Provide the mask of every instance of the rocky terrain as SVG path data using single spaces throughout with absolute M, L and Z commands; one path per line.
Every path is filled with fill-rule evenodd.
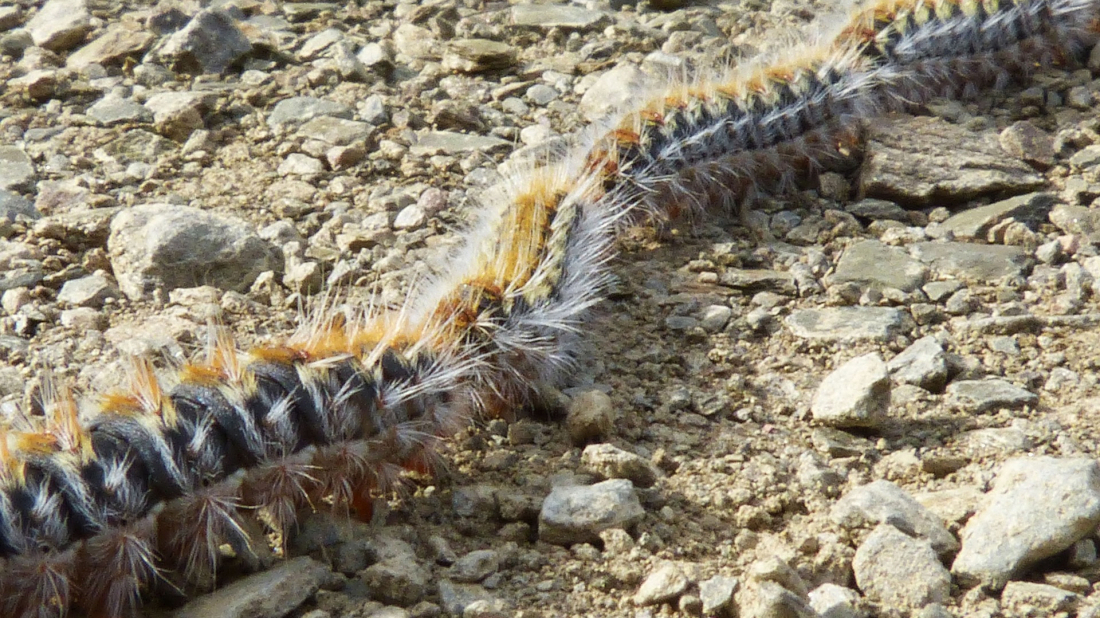
M 169 587 L 149 594 L 147 616 L 362 618 L 519 616 L 963 617 L 1100 615 L 1100 467 L 1096 462 L 1100 303 L 1100 145 L 1100 51 L 1083 66 L 1050 68 L 1011 88 L 965 102 L 937 101 L 918 113 L 873 121 L 850 170 L 824 174 L 813 188 L 759 201 L 751 213 L 632 231 L 621 240 L 617 290 L 595 313 L 577 377 L 553 397 L 559 412 L 476 422 L 448 445 L 448 468 L 436 479 L 415 479 L 406 495 L 378 498 L 371 523 L 322 514 L 307 519 L 272 568 L 248 575 L 228 557 L 219 589 L 184 600 Z M 180 362 L 201 349 L 213 322 L 226 324 L 244 345 L 287 335 L 306 312 L 335 311 L 374 298 L 393 303 L 458 239 L 480 193 L 511 165 L 553 154 L 566 136 L 624 103 L 645 83 L 748 56 L 830 8 L 801 0 L 538 4 L 453 0 L 364 2 L 17 0 L 0 9 L 0 412 L 11 418 L 28 409 L 48 372 L 90 394 L 116 386 L 130 355 Z

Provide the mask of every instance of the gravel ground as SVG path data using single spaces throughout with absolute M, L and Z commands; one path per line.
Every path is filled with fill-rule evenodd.
M 287 543 L 292 557 L 254 575 L 229 558 L 218 590 L 184 601 L 167 586 L 149 595 L 148 616 L 469 617 L 646 616 L 1099 616 L 1100 467 L 1095 460 L 1100 268 L 1100 146 L 1095 53 L 1087 68 L 1047 70 L 1016 87 L 967 102 L 939 101 L 919 113 L 868 123 L 864 149 L 809 190 L 760 201 L 749 215 L 630 231 L 621 241 L 617 290 L 595 312 L 578 376 L 540 412 L 476 423 L 448 445 L 448 468 L 436 479 L 416 479 L 407 495 L 378 500 L 372 523 L 317 514 Z M 455 2 L 288 3 L 258 0 L 147 3 L 98 0 L 15 1 L 0 14 L 0 305 L 0 412 L 15 415 L 50 372 L 90 393 L 114 387 L 130 354 L 180 361 L 201 348 L 213 320 L 227 325 L 244 345 L 292 333 L 301 313 L 380 299 L 394 301 L 459 237 L 474 196 L 497 179 L 500 166 L 545 155 L 608 108 L 630 102 L 630 85 L 745 56 L 826 10 L 803 1 L 637 5 L 599 0 L 582 5 Z

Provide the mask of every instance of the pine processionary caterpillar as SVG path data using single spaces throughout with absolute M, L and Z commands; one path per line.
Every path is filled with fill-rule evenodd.
M 180 367 L 169 380 L 157 375 L 149 361 L 136 360 L 126 385 L 100 398 L 94 420 L 82 425 L 75 397 L 61 386 L 46 388 L 42 426 L 13 427 L 0 435 L 0 613 L 19 618 L 57 618 L 76 608 L 92 616 L 123 616 L 139 603 L 143 589 L 177 569 L 187 581 L 207 586 L 213 579 L 220 545 L 228 543 L 247 554 L 251 541 L 246 512 L 258 508 L 279 531 L 294 526 L 298 512 L 326 504 L 363 511 L 371 494 L 396 489 L 402 470 L 431 470 L 438 455 L 437 443 L 478 412 L 522 404 L 535 385 L 568 371 L 580 322 L 608 285 L 607 268 L 614 232 L 622 220 L 674 215 L 685 205 L 694 210 L 718 194 L 735 203 L 784 181 L 799 166 L 814 167 L 860 120 L 884 110 L 919 102 L 932 93 L 1002 82 L 1007 72 L 1078 52 L 1093 41 L 1094 0 L 884 0 L 857 8 L 838 26 L 803 43 L 714 77 L 671 86 L 602 128 L 572 155 L 526 171 L 484 199 L 484 220 L 472 228 L 450 266 L 423 286 L 398 310 L 368 310 L 357 320 L 318 319 L 282 344 L 239 352 L 226 336 L 215 336 L 204 360 Z

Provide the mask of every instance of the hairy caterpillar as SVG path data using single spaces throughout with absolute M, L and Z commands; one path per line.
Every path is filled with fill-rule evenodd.
M 606 267 L 616 227 L 624 219 L 676 213 L 683 202 L 696 209 L 722 196 L 735 204 L 786 179 L 798 165 L 813 165 L 861 119 L 941 90 L 1000 80 L 1005 64 L 1046 61 L 1055 53 L 1075 53 L 1088 42 L 1095 8 L 1091 1 L 1014 2 L 888 2 L 858 9 L 830 35 L 745 65 L 723 76 L 671 87 L 609 125 L 571 155 L 517 175 L 511 183 L 485 198 L 484 220 L 471 230 L 449 269 L 417 289 L 400 310 L 368 310 L 356 321 L 319 320 L 281 344 L 239 352 L 225 336 L 210 343 L 207 359 L 181 367 L 169 379 L 156 375 L 148 361 L 136 361 L 127 385 L 100 398 L 95 420 L 82 426 L 74 397 L 60 386 L 46 393 L 44 424 L 7 430 L 0 441 L 0 608 L 9 616 L 55 617 L 76 607 L 92 616 L 115 616 L 128 612 L 163 569 L 179 569 L 189 581 L 205 583 L 214 575 L 220 543 L 248 549 L 246 509 L 261 508 L 277 529 L 292 526 L 299 510 L 322 506 L 363 509 L 371 492 L 392 490 L 401 471 L 431 469 L 437 442 L 479 410 L 520 404 L 534 384 L 567 370 L 580 321 L 608 284 Z

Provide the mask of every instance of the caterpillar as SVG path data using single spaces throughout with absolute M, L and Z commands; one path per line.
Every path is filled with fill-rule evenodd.
M 1000 85 L 1011 75 L 1079 52 L 1092 43 L 1097 5 L 1091 0 L 954 1 L 892 0 L 863 5 L 784 52 L 767 54 L 720 75 L 675 83 L 645 98 L 637 108 L 596 126 L 566 155 L 525 169 L 482 199 L 482 220 L 472 227 L 440 273 L 418 284 L 399 308 L 367 308 L 353 319 L 320 316 L 280 343 L 240 351 L 224 332 L 213 335 L 204 358 L 160 375 L 148 360 L 135 359 L 126 384 L 98 397 L 88 422 L 72 392 L 47 380 L 41 420 L 3 429 L 0 445 L 0 612 L 19 618 L 55 618 L 76 612 L 97 617 L 129 615 L 140 604 L 143 591 L 177 570 L 184 581 L 201 586 L 215 582 L 220 545 L 228 543 L 244 556 L 250 552 L 253 511 L 279 533 L 293 527 L 300 512 L 320 507 L 369 512 L 371 496 L 399 488 L 404 471 L 429 472 L 439 464 L 439 443 L 477 414 L 505 412 L 531 399 L 539 383 L 557 381 L 571 370 L 585 316 L 608 289 L 615 234 L 627 223 L 697 212 L 718 202 L 746 204 L 756 192 L 779 191 L 802 171 L 812 173 L 840 144 L 851 140 L 859 122 L 881 112 L 919 103 L 944 90 L 963 94 L 979 85 Z

